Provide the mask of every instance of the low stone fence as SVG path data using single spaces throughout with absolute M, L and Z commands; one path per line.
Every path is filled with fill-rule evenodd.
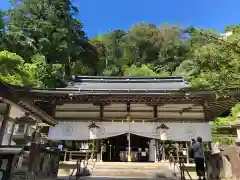
M 38 149 L 40 150 L 36 155 L 36 159 L 35 157 L 34 162 L 29 162 L 30 156 L 30 152 L 26 149 L 20 158 L 21 159 L 19 160 L 23 162 L 15 162 L 15 165 L 13 165 L 12 179 L 19 179 L 17 180 L 26 179 L 54 179 L 56 178 L 58 173 L 59 159 L 59 153 L 55 151 L 52 151 L 44 149 Z M 29 167 L 32 166 L 34 167 Z
M 218 153 L 205 152 L 205 156 L 206 166 L 208 179 L 211 180 L 240 180 L 240 147 L 234 146 L 230 146 L 223 149 Z

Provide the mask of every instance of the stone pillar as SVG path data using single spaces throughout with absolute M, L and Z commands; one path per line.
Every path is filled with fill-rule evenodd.
M 5 107 L 4 105 L 4 110 L 0 110 L 4 112 L 1 112 L 1 116 L 0 118 L 1 122 L 0 133 L 0 145 L 2 145 L 4 138 L 4 137 L 6 130 L 9 117 L 10 105 L 8 104 L 7 103 Z M 4 104 L 3 102 L 2 104 Z
M 35 162 L 37 162 L 40 151 L 40 136 L 41 138 L 40 133 L 38 127 L 38 123 L 36 123 L 36 128 L 35 132 L 33 132 L 31 140 L 30 151 L 28 165 L 28 171 L 27 175 L 29 179 L 30 180 L 35 180 L 36 174 L 36 167 L 37 163 Z
M 16 119 L 12 124 L 10 137 L 8 143 L 8 145 L 12 145 L 12 138 L 14 134 L 15 127 L 16 123 Z
M 240 126 L 237 130 L 237 138 L 240 139 Z
M 238 127 L 237 130 L 237 134 L 236 145 L 239 146 L 240 146 L 240 127 Z
M 156 151 L 156 145 L 155 147 L 156 144 L 155 139 L 150 139 L 149 148 L 149 161 L 152 162 L 157 162 Z

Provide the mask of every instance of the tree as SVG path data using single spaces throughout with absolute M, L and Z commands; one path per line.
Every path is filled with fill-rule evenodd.
M 162 37 L 161 42 L 161 46 L 159 51 L 158 58 L 156 62 L 154 62 L 155 66 L 159 69 L 156 70 L 159 72 L 164 71 L 168 71 L 171 75 L 176 69 L 185 59 L 190 47 L 190 45 L 186 38 L 183 36 L 186 36 L 185 31 L 184 29 L 179 26 L 165 24 L 160 27 L 161 37 Z
M 3 45 L 3 39 L 5 31 L 4 27 L 5 29 L 4 16 L 4 12 L 0 10 L 0 50 L 4 49 L 3 48 L 2 43 Z
M 221 126 L 226 126 L 226 125 L 230 126 L 231 124 L 232 123 L 237 119 L 238 115 L 240 112 L 240 103 L 237 104 L 233 107 L 231 109 L 231 114 L 227 117 L 220 117 L 216 118 L 214 122 L 213 123 L 212 128 L 212 132 L 214 141 L 218 141 L 223 142 L 227 144 L 231 144 L 232 143 L 232 139 L 227 137 L 225 139 L 224 137 L 220 138 L 215 136 L 219 133 L 218 131 L 218 127 Z
M 123 43 L 124 49 L 124 59 L 126 60 L 126 64 L 130 65 L 134 64 L 138 65 L 142 64 L 146 64 L 153 63 L 158 57 L 161 44 L 162 40 L 162 38 L 160 30 L 155 25 L 151 24 L 144 23 L 140 23 L 140 24 L 133 25 L 133 27 L 127 31 L 126 37 L 125 35 L 124 38 L 124 45 Z
M 134 64 L 140 65 L 141 64 L 153 64 L 155 68 L 153 69 L 157 72 L 168 71 L 171 73 L 174 72 L 177 66 L 183 61 L 186 54 L 188 50 L 188 45 L 187 41 L 182 38 L 184 31 L 179 26 L 163 25 L 159 28 L 155 25 L 144 23 L 139 24 L 135 25 L 129 30 L 124 38 L 124 50 L 125 54 L 124 59 L 127 60 L 129 65 Z
M 169 73 L 167 72 L 163 72 L 159 73 L 159 74 L 153 71 L 151 65 L 143 65 L 139 67 L 135 65 L 131 65 L 133 66 L 129 66 L 125 67 L 124 72 L 124 76 L 169 76 Z
M 112 32 L 111 32 L 108 34 L 103 38 L 103 42 L 105 47 L 105 69 L 104 71 L 106 76 L 106 72 L 110 72 L 109 76 L 110 75 L 122 75 L 123 71 L 123 68 L 126 63 L 124 60 L 124 54 L 122 44 L 123 46 L 123 38 L 126 34 L 127 33 L 121 30 L 116 30 Z
M 201 33 L 194 31 L 190 31 L 193 35 L 193 39 L 191 39 L 191 48 L 186 56 L 186 60 L 179 66 L 175 72 L 175 74 L 180 74 L 184 72 L 186 75 L 190 75 L 189 79 L 190 79 L 193 86 L 200 88 L 208 88 L 221 90 L 228 89 L 232 87 L 238 87 L 240 83 L 240 64 L 239 62 L 240 54 L 236 52 L 236 49 L 229 48 L 229 42 L 230 44 L 235 40 L 229 39 L 223 41 L 221 36 L 217 35 L 210 31 L 201 31 Z M 215 38 L 209 38 L 213 36 Z M 189 70 L 187 73 L 187 69 Z
M 82 28 L 82 23 L 78 20 L 73 17 L 77 15 L 78 11 L 77 7 L 73 6 L 70 0 L 55 0 L 51 1 L 47 0 L 21 0 L 21 3 L 12 0 L 13 8 L 9 10 L 8 14 L 9 18 L 8 25 L 9 32 L 20 32 L 32 40 L 34 49 L 28 49 L 31 53 L 27 59 L 30 59 L 31 56 L 37 53 L 40 53 L 46 57 L 47 62 L 52 63 L 59 63 L 65 65 L 65 72 L 67 76 L 71 75 L 71 67 L 72 63 L 78 60 L 82 60 L 89 64 L 90 61 L 86 62 L 87 57 L 91 56 L 92 61 L 96 61 L 96 51 L 93 46 L 89 43 L 87 38 Z
M 108 49 L 107 47 L 106 36 L 99 35 L 98 37 L 91 39 L 91 41 L 92 45 L 96 48 L 98 57 L 96 58 L 98 59 L 97 66 L 97 74 L 99 75 L 103 75 L 104 69 L 107 68 L 108 65 L 107 60 L 108 62 L 107 53 L 107 49 Z
M 29 64 L 24 62 L 23 58 L 14 53 L 11 53 L 7 51 L 1 51 L 0 54 L 0 80 L 1 80 L 10 84 L 16 85 L 29 86 L 37 86 L 39 85 L 39 81 L 36 79 L 35 78 L 35 72 L 36 68 L 35 68 L 34 64 Z
M 64 70 L 63 65 L 59 64 L 48 64 L 45 57 L 44 56 L 40 54 L 35 54 L 31 59 L 31 63 L 35 68 L 35 72 L 34 77 L 39 81 L 39 85 L 37 86 L 44 88 L 52 88 L 61 87 L 62 85 L 62 81 L 60 81 L 64 79 Z

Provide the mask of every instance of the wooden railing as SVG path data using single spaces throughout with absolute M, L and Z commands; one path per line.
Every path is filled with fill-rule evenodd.
M 170 167 L 174 166 L 173 167 L 173 175 L 176 176 L 177 176 L 178 173 L 180 173 L 180 179 L 182 180 L 186 180 L 185 174 L 186 172 L 190 180 L 192 180 L 192 178 L 187 168 L 186 169 L 184 158 L 181 158 L 181 156 L 176 157 L 172 156 L 169 156 Z
M 185 174 L 186 172 L 190 180 L 192 180 L 192 178 L 190 174 L 183 161 L 180 159 L 179 163 L 180 173 L 181 180 L 185 180 L 186 178 L 185 179 Z
M 86 154 L 92 152 L 89 150 L 85 150 L 83 151 L 64 151 L 60 152 L 60 157 L 61 161 L 78 161 L 78 160 L 86 157 Z
M 69 178 L 69 180 L 73 180 L 72 179 L 74 176 L 74 172 L 76 172 L 75 176 L 76 178 L 76 180 L 83 176 L 89 176 L 91 175 L 91 171 L 88 168 L 88 166 L 89 160 L 93 160 L 94 154 L 92 151 L 86 151 L 84 155 L 85 156 L 81 156 L 83 155 L 82 153 L 84 152 L 81 152 L 77 151 L 78 155 L 79 153 L 81 154 L 80 159 L 77 160 L 76 164 L 76 168 L 74 169 L 73 170 Z M 70 153 L 71 155 L 73 151 L 66 151 L 65 153 L 66 155 L 66 152 L 72 152 Z M 95 162 L 94 165 L 92 166 L 95 166 Z M 75 150 L 74 152 L 76 152 Z

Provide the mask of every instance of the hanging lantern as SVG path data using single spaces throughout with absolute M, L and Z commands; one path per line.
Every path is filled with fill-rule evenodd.
M 89 138 L 92 139 L 98 139 L 100 136 L 100 127 L 98 126 L 93 122 L 88 126 L 89 130 Z
M 159 134 L 160 140 L 167 140 L 167 136 L 166 133 L 169 128 L 170 127 L 167 127 L 163 122 L 161 125 L 156 128 L 157 134 Z

